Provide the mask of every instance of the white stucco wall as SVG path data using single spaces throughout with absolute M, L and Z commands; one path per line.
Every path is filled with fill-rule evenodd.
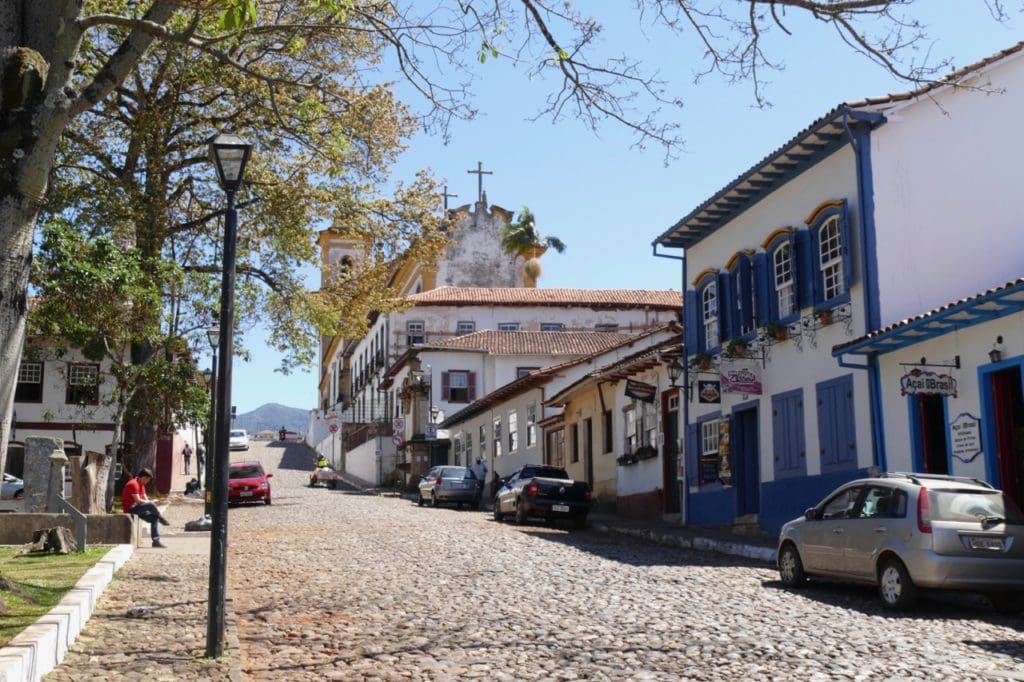
M 798 389 L 803 389 L 803 400 L 807 475 L 821 474 L 816 391 L 816 383 L 849 374 L 853 376 L 857 455 L 857 467 L 868 467 L 872 462 L 869 392 L 866 371 L 840 368 L 830 353 L 833 345 L 845 342 L 866 332 L 860 262 L 859 226 L 855 158 L 849 146 L 845 147 L 786 184 L 709 237 L 687 250 L 688 288 L 693 288 L 694 279 L 706 268 L 721 269 L 738 250 L 761 249 L 761 244 L 772 231 L 781 227 L 806 228 L 805 220 L 825 201 L 845 199 L 849 209 L 853 274 L 850 295 L 852 318 L 849 325 L 838 323 L 801 336 L 800 343 L 790 339 L 770 347 L 768 359 L 762 372 L 763 388 L 759 409 L 760 480 L 774 481 L 774 463 L 771 395 Z M 699 404 L 695 399 L 690 405 L 690 424 L 702 417 L 719 411 L 723 417 L 730 415 L 734 407 L 758 397 L 724 394 L 721 404 Z M 810 315 L 813 309 L 804 308 L 801 314 Z M 691 381 L 696 379 L 691 368 Z
M 963 89 L 934 91 L 929 97 L 886 115 L 889 120 L 871 134 L 871 146 L 882 321 L 885 325 L 1002 284 L 1024 274 L 1024 240 L 1021 236 L 1018 168 L 1024 149 L 1024 139 L 1017 132 L 1024 105 L 1024 58 L 1020 54 L 970 80 Z

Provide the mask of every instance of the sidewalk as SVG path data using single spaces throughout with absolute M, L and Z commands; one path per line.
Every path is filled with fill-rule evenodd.
M 726 528 L 711 528 L 684 526 L 659 519 L 637 519 L 596 511 L 589 513 L 589 527 L 600 532 L 626 535 L 662 545 L 713 552 L 740 557 L 775 565 L 776 539 L 765 535 L 739 535 Z M 370 494 L 395 494 L 394 488 L 379 488 L 346 473 L 339 475 L 349 486 Z M 401 497 L 412 500 L 416 498 L 411 493 L 403 493 Z M 490 505 L 485 503 L 480 509 L 491 509 Z
M 88 625 L 61 663 L 46 679 L 50 681 L 109 680 L 114 670 L 121 679 L 193 681 L 208 680 L 241 680 L 238 638 L 230 592 L 226 605 L 225 657 L 213 660 L 204 658 L 209 578 L 210 532 L 184 532 L 184 522 L 201 517 L 202 500 L 174 494 L 167 497 L 165 514 L 172 523 L 160 533 L 167 549 L 152 549 L 147 541 L 120 570 L 105 592 Z

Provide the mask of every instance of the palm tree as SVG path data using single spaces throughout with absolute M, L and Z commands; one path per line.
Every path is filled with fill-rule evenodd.
M 518 257 L 522 257 L 525 261 L 523 266 L 524 282 L 525 286 L 534 287 L 542 272 L 539 258 L 548 248 L 552 248 L 559 253 L 564 253 L 566 246 L 561 240 L 553 236 L 542 237 L 537 230 L 535 217 L 528 207 L 524 206 L 520 213 L 518 221 L 505 225 L 502 229 L 500 237 L 502 250 L 514 260 Z

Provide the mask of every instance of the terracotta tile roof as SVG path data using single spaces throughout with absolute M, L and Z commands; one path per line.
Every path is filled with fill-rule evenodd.
M 499 355 L 537 354 L 552 355 L 587 355 L 620 345 L 630 340 L 637 338 L 637 334 L 629 334 L 602 332 L 555 332 L 523 331 L 507 332 L 491 330 L 482 330 L 440 342 L 421 345 L 421 350 L 463 350 L 482 351 Z
M 523 306 L 575 306 L 597 308 L 624 308 L 647 307 L 670 309 L 679 309 L 683 303 L 679 291 L 666 290 L 616 289 L 536 288 L 486 288 L 445 286 L 406 297 L 416 305 L 464 305 Z
M 562 363 L 535 370 L 500 387 L 447 418 L 439 426 L 446 428 L 472 417 L 493 406 L 533 388 L 546 384 L 556 377 L 564 369 L 590 361 L 618 346 L 627 346 L 665 330 L 681 331 L 681 327 L 673 323 L 668 323 L 632 336 L 611 334 L 607 336 L 627 336 L 620 343 L 596 351 L 587 355 L 575 358 Z M 676 340 L 662 343 L 678 343 Z M 545 332 L 551 334 L 556 332 Z

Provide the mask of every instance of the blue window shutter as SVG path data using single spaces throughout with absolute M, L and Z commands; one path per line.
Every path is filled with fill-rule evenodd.
M 797 300 L 799 309 L 814 306 L 814 284 L 816 280 L 815 265 L 818 259 L 815 253 L 811 232 L 807 230 L 798 230 L 794 242 L 794 247 Z
M 699 462 L 700 456 L 698 435 L 700 427 L 696 424 L 689 424 L 686 428 L 685 450 L 686 473 L 686 481 L 688 485 L 697 485 L 699 470 Z
M 854 421 L 853 390 L 853 379 L 851 374 L 817 384 L 818 412 L 818 429 L 819 435 L 822 473 L 827 473 L 856 468 L 856 433 Z
M 752 281 L 756 304 L 755 317 L 757 326 L 762 326 L 773 319 L 777 318 L 777 309 L 773 316 L 772 301 L 776 298 L 769 292 L 772 292 L 771 281 L 769 277 L 770 269 L 768 255 L 762 251 L 754 255 L 753 264 L 753 274 Z
M 686 290 L 684 298 L 684 340 L 686 347 L 686 352 L 691 355 L 700 351 L 698 339 L 702 337 L 698 332 L 700 324 L 700 313 L 697 294 L 696 290 Z
M 854 278 L 854 274 L 852 264 L 852 232 L 849 217 L 849 211 L 846 203 L 844 200 L 839 218 L 840 222 L 840 235 L 842 250 L 842 257 L 844 281 L 844 291 L 849 293 L 851 284 Z
M 732 280 L 731 273 L 719 273 L 718 278 L 718 305 L 720 328 L 720 343 L 724 343 L 735 336 L 734 331 L 733 319 L 734 319 L 735 298 L 732 293 Z
M 752 274 L 751 259 L 744 255 L 739 262 L 738 278 L 742 301 L 741 320 L 741 326 L 749 330 L 753 330 L 754 326 L 753 295 L 753 288 L 754 284 Z
M 803 393 L 801 388 L 790 392 L 772 396 L 772 428 L 774 471 L 777 479 L 806 475 L 806 461 L 803 410 Z

